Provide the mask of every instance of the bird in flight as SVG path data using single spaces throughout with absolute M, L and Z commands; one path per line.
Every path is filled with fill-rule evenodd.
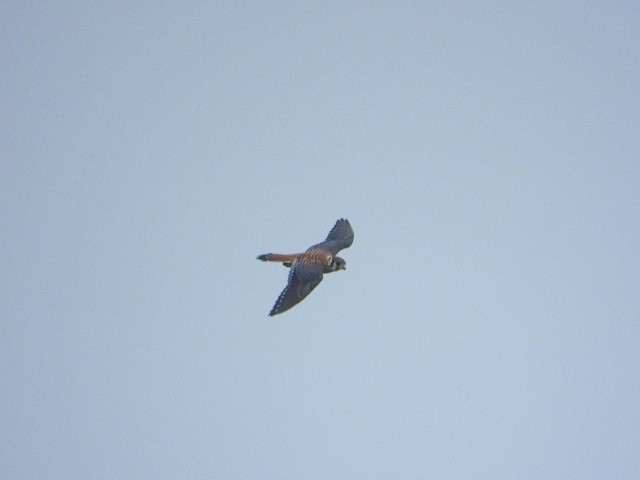
M 310 247 L 303 253 L 287 254 L 279 254 L 269 253 L 260 255 L 256 258 L 263 261 L 282 262 L 284 266 L 290 267 L 287 285 L 276 301 L 269 315 L 270 317 L 288 310 L 303 300 L 323 280 L 323 274 L 346 269 L 346 261 L 336 255 L 339 251 L 349 247 L 353 242 L 354 234 L 348 219 L 339 219 L 329 233 L 325 241 Z

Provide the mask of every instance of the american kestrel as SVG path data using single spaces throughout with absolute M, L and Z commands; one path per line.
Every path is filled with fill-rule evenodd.
M 270 253 L 259 255 L 257 259 L 264 261 L 282 262 L 284 266 L 290 267 L 287 285 L 276 301 L 269 315 L 273 316 L 291 308 L 303 300 L 323 279 L 323 274 L 346 269 L 346 261 L 336 255 L 339 251 L 349 247 L 353 243 L 354 233 L 347 219 L 339 219 L 329 233 L 325 241 L 309 248 L 304 253 L 286 254 L 278 254 Z

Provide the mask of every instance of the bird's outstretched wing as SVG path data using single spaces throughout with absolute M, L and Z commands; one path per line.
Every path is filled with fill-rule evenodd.
M 291 268 L 288 279 L 287 285 L 276 301 L 269 315 L 272 316 L 283 312 L 291 308 L 303 300 L 323 279 L 323 267 L 320 265 L 301 263 L 295 262 Z
M 334 256 L 341 250 L 349 247 L 353 243 L 354 237 L 354 233 L 352 227 L 347 219 L 339 219 L 329 233 L 325 241 L 310 248 L 320 247 L 330 251 Z

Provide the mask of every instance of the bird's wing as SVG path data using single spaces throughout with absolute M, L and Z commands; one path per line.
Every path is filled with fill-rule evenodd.
M 283 312 L 291 308 L 303 300 L 323 279 L 323 266 L 303 263 L 295 262 L 291 268 L 288 279 L 287 285 L 276 301 L 269 315 L 272 316 Z
M 353 243 L 354 237 L 354 233 L 352 227 L 347 219 L 339 219 L 329 233 L 325 241 L 310 248 L 320 247 L 330 251 L 334 256 L 341 250 L 349 247 Z

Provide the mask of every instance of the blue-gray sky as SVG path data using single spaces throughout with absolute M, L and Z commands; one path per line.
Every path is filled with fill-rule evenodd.
M 37 2 L 5 1 L 0 15 L 1 193 L 0 477 L 8 479 L 49 478 L 105 479 L 420 478 L 457 479 L 607 479 L 640 477 L 640 8 L 639 2 Z M 269 319 L 267 313 L 286 282 L 286 269 L 254 260 L 257 253 L 298 251 L 322 240 L 338 217 L 349 217 L 356 234 L 354 245 L 343 253 L 349 269 L 330 275 L 304 302 L 285 314 Z

